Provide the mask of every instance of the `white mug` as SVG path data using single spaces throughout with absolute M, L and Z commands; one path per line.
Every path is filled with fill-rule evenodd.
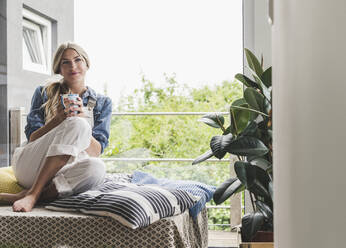
M 77 101 L 77 98 L 80 96 L 77 94 L 62 94 L 61 97 L 61 102 L 64 108 L 66 108 L 66 106 L 64 104 L 64 99 L 72 100 Z M 78 107 L 78 105 L 76 104 L 72 105 L 75 107 Z M 78 111 L 74 111 L 75 114 L 78 114 Z

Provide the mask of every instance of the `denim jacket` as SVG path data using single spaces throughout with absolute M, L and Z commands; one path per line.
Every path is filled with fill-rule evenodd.
M 89 96 L 95 100 L 96 100 L 96 104 L 93 110 L 94 123 L 94 127 L 92 129 L 92 135 L 101 145 L 101 154 L 104 150 L 108 144 L 108 140 L 110 131 L 110 127 L 112 108 L 112 103 L 110 98 L 97 93 L 88 86 L 87 89 L 82 96 L 83 105 L 87 106 Z M 27 117 L 27 124 L 25 127 L 25 133 L 28 140 L 29 140 L 31 134 L 36 130 L 45 125 L 45 115 L 44 110 L 41 106 L 47 101 L 47 95 L 45 91 L 42 96 L 42 93 L 43 86 L 36 87 L 36 89 L 32 98 L 30 111 Z

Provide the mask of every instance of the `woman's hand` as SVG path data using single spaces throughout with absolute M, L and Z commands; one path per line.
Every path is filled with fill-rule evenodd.
M 83 110 L 83 103 L 81 98 L 79 96 L 76 101 L 72 100 L 70 100 L 66 99 L 68 103 L 66 105 L 64 101 L 65 106 L 67 106 L 67 108 L 65 108 L 66 114 L 64 114 L 68 117 L 76 116 L 81 117 L 85 117 L 85 114 Z
M 61 104 L 59 105 L 57 109 L 57 113 L 55 117 L 56 120 L 60 123 L 66 119 L 66 118 L 74 116 L 82 117 L 86 117 L 85 116 L 82 106 L 83 106 L 83 104 L 82 100 L 79 96 L 76 101 L 65 98 L 63 101 L 64 102 L 64 106 Z M 63 107 L 66 106 L 65 108 Z
M 58 106 L 56 115 L 54 117 L 55 121 L 56 120 L 58 124 L 64 121 L 67 117 L 67 110 L 61 105 L 63 104 L 59 104 L 59 106 Z M 65 106 L 67 106 L 69 105 L 65 105 L 68 103 L 66 102 L 65 104 L 65 100 L 64 102 Z

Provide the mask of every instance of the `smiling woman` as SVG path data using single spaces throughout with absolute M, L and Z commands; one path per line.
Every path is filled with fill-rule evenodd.
M 67 80 L 71 83 L 85 82 L 84 81 L 85 75 L 88 68 L 88 66 L 83 58 L 73 49 L 68 49 L 64 52 L 64 56 L 61 61 L 61 69 L 60 74 L 63 76 L 65 80 Z
M 46 87 L 38 86 L 33 96 L 25 130 L 29 143 L 16 149 L 13 156 L 12 167 L 16 178 L 24 190 L 17 194 L 0 193 L 0 198 L 13 204 L 13 211 L 22 212 L 27 212 L 32 210 L 38 200 L 51 200 L 83 192 L 92 188 L 103 182 L 105 171 L 105 166 L 102 160 L 97 157 L 102 153 L 108 142 L 112 105 L 110 99 L 99 94 L 85 85 L 84 79 L 90 63 L 87 54 L 78 44 L 67 42 L 60 45 L 53 59 L 53 70 L 55 74 L 60 74 L 63 78 L 57 82 L 50 82 Z M 77 96 L 75 100 L 69 99 L 61 99 L 62 94 L 73 93 Z

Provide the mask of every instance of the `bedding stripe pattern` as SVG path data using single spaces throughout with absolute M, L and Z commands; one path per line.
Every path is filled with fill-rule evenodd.
M 155 185 L 138 185 L 130 183 L 114 182 L 109 180 L 99 187 L 81 194 L 62 199 L 56 200 L 46 206 L 47 209 L 62 211 L 80 211 L 84 213 L 105 216 L 109 216 L 117 220 L 123 224 L 133 229 L 147 226 L 163 218 L 180 214 L 195 204 L 199 198 L 183 190 L 177 189 L 171 189 L 165 188 Z
M 194 181 L 182 180 L 172 180 L 164 178 L 156 178 L 149 174 L 144 172 L 139 171 L 135 171 L 131 177 L 131 182 L 137 184 L 145 184 L 143 185 L 152 184 L 159 185 L 165 188 L 172 189 L 176 189 L 183 190 L 192 194 L 192 195 L 200 197 L 197 203 L 191 208 L 189 208 L 190 214 L 193 218 L 196 218 L 198 214 L 205 206 L 207 202 L 211 200 L 216 188 L 215 186 L 207 185 L 206 184 Z

